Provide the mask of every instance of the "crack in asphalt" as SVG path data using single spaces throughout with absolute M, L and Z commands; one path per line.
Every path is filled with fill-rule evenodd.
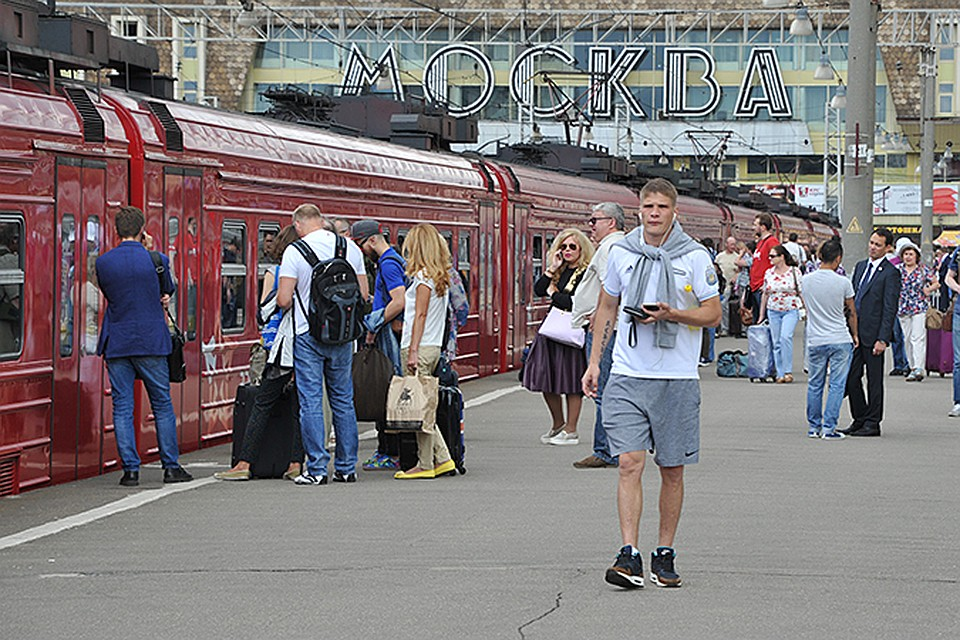
M 518 632 L 522 640 L 525 640 L 526 636 L 524 633 L 523 629 L 543 619 L 559 609 L 561 605 L 562 595 L 563 592 L 559 592 L 556 596 L 556 598 L 554 606 L 542 614 L 530 620 L 518 627 Z

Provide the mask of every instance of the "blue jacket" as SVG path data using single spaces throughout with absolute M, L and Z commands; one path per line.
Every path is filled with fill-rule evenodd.
M 171 352 L 172 344 L 164 310 L 161 303 L 161 289 L 159 279 L 150 254 L 138 241 L 126 241 L 99 257 L 96 262 L 97 282 L 108 303 L 100 334 L 97 353 L 108 359 L 115 358 L 143 356 L 166 356 Z M 172 294 L 175 290 L 167 257 L 160 254 L 165 268 L 163 293 Z

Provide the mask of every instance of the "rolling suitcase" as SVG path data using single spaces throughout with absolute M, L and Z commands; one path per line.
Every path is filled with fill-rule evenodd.
M 941 329 L 927 329 L 926 358 L 926 371 L 928 376 L 935 372 L 939 373 L 941 377 L 953 372 L 953 356 L 952 333 Z
M 748 348 L 748 359 L 747 376 L 753 382 L 765 382 L 769 378 L 775 378 L 775 372 L 772 339 L 769 327 L 766 323 L 759 325 L 752 325 L 747 328 Z
M 436 422 L 458 471 L 462 475 L 466 473 L 466 469 L 464 465 L 464 458 L 465 448 L 463 436 L 463 399 L 459 388 L 455 386 L 440 386 L 439 391 L 436 418 Z
M 288 468 L 293 452 L 295 431 L 299 426 L 298 416 L 299 406 L 295 384 L 290 384 L 272 409 L 255 460 L 250 460 L 252 476 L 260 478 L 281 478 Z M 234 405 L 232 450 L 231 465 L 236 465 L 240 457 L 245 430 L 260 386 L 243 384 L 238 387 Z

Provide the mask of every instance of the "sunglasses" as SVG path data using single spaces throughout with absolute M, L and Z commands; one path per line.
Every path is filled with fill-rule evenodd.
M 560 247 L 561 250 L 576 250 L 580 247 L 576 244 L 561 244 Z
M 777 258 L 781 256 L 780 255 L 776 253 L 772 253 L 767 256 L 771 259 Z
M 588 221 L 589 225 L 593 226 L 594 225 L 599 221 L 604 220 L 608 220 L 612 218 L 608 217 L 591 217 Z

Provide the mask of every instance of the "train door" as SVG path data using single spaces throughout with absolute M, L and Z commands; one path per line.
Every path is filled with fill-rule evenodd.
M 169 260 L 177 290 L 169 305 L 171 315 L 186 335 L 184 354 L 187 370 L 187 379 L 181 383 L 171 384 L 171 396 L 178 419 L 178 440 L 181 450 L 188 451 L 200 448 L 200 347 L 197 338 L 197 310 L 199 255 L 198 231 L 202 199 L 202 173 L 198 170 L 166 167 L 164 173 L 164 220 L 166 236 L 165 252 Z
M 527 270 L 527 223 L 529 216 L 529 207 L 525 205 L 514 205 L 512 209 L 512 218 L 510 226 L 510 237 L 513 244 L 513 264 L 511 269 L 513 288 L 508 303 L 510 310 L 509 326 L 510 332 L 508 344 L 509 348 L 506 355 L 507 368 L 520 367 L 520 355 L 525 345 L 526 335 L 527 302 L 526 293 L 530 276 Z
M 104 389 L 106 377 L 103 361 L 96 353 L 102 303 L 95 277 L 95 261 L 103 249 L 105 213 L 106 164 L 102 162 L 60 157 L 57 164 L 57 216 L 55 278 L 56 317 L 54 343 L 54 406 L 52 430 L 51 469 L 53 482 L 59 482 L 99 474 L 101 462 Z
M 480 375 L 488 375 L 498 371 L 500 330 L 498 308 L 500 303 L 496 298 L 498 281 L 497 277 L 499 258 L 498 248 L 499 244 L 498 223 L 499 209 L 496 203 L 481 202 L 479 206 L 480 219 L 479 258 L 479 278 L 478 307 L 480 326 Z

